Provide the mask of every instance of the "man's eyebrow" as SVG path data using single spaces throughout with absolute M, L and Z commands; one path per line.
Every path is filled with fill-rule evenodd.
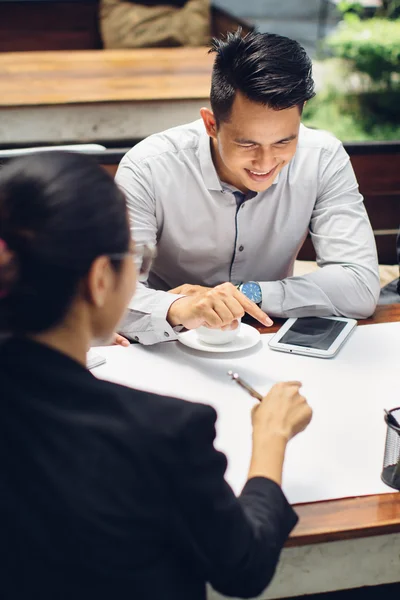
M 286 137 L 275 142 L 273 143 L 276 144 L 277 144 L 285 142 L 291 141 L 297 138 L 297 134 L 293 134 L 291 135 Z
M 234 139 L 235 143 L 241 144 L 245 144 L 262 145 L 261 143 L 254 140 L 253 140 L 245 138 L 238 138 Z M 288 142 L 293 140 L 297 138 L 297 134 L 293 134 L 272 143 L 274 144 L 271 145 L 280 144 L 278 143 Z
M 236 143 L 243 144 L 259 144 L 259 143 L 253 140 L 248 139 L 244 138 L 237 138 L 234 140 Z

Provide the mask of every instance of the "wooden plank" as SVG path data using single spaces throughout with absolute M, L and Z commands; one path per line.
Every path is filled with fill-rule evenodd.
M 90 102 L 103 102 L 202 99 L 208 102 L 213 56 L 208 55 L 208 48 L 157 48 L 153 49 L 85 51 L 67 52 L 8 53 L 0 54 L 0 73 L 2 73 L 2 92 L 0 96 L 0 107 L 66 104 L 82 104 Z
M 98 14 L 98 2 L 94 0 L 81 0 L 77 2 L 34 2 L 20 2 L 16 1 L 4 2 L 0 2 L 0 52 L 54 50 L 94 49 L 103 47 L 99 33 Z
M 377 193 L 371 192 L 370 188 L 365 188 L 364 202 L 370 219 L 373 226 L 374 230 L 387 230 L 399 228 L 400 220 L 400 190 L 386 193 L 382 192 Z M 395 179 L 397 175 L 395 167 L 393 168 L 392 179 L 392 185 L 395 186 Z
M 361 193 L 366 194 L 376 193 L 381 194 L 385 192 L 400 194 L 400 154 L 398 150 L 390 154 L 381 154 L 377 151 L 375 154 L 351 155 L 351 161 L 358 180 Z
M 338 540 L 359 538 L 400 532 L 400 505 L 398 493 L 386 494 L 299 505 L 294 507 L 300 518 L 299 522 L 288 541 L 287 546 L 298 546 Z

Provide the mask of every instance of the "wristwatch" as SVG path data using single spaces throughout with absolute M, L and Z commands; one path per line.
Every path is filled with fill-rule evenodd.
M 238 287 L 239 291 L 241 291 L 245 296 L 256 304 L 261 308 L 262 300 L 262 292 L 261 287 L 259 283 L 254 281 L 247 281 L 249 282 L 241 283 Z

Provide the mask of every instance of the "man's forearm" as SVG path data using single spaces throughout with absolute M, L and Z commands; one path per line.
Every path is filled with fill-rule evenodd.
M 374 312 L 379 295 L 380 287 L 378 274 L 372 269 L 339 265 L 329 265 L 309 274 L 299 277 L 290 277 L 281 281 L 269 282 L 260 282 L 263 294 L 262 309 L 273 316 L 283 317 L 326 316 L 332 315 L 356 318 L 366 318 Z

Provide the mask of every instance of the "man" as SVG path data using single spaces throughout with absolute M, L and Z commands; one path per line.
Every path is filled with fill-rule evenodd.
M 100 22 L 104 48 L 132 48 L 174 46 L 197 46 L 208 45 L 210 38 L 210 0 L 140 0 L 101 0 L 100 7 Z
M 277 35 L 252 33 L 242 39 L 239 31 L 212 45 L 216 54 L 211 87 L 211 109 L 201 108 L 201 120 L 151 136 L 130 150 L 121 162 L 115 179 L 126 194 L 135 241 L 157 243 L 158 255 L 148 279 L 148 288 L 142 287 L 133 301 L 123 326 L 123 333 L 147 345 L 175 337 L 178 326 L 193 328 L 203 324 L 213 327 L 234 327 L 236 318 L 247 312 L 265 324 L 271 323 L 266 314 L 281 317 L 339 315 L 358 318 L 368 317 L 374 310 L 379 293 L 379 277 L 374 237 L 349 159 L 340 142 L 326 132 L 310 130 L 299 124 L 304 103 L 315 95 L 310 60 L 298 42 Z M 301 277 L 292 277 L 294 261 L 309 231 L 315 248 L 319 270 Z

